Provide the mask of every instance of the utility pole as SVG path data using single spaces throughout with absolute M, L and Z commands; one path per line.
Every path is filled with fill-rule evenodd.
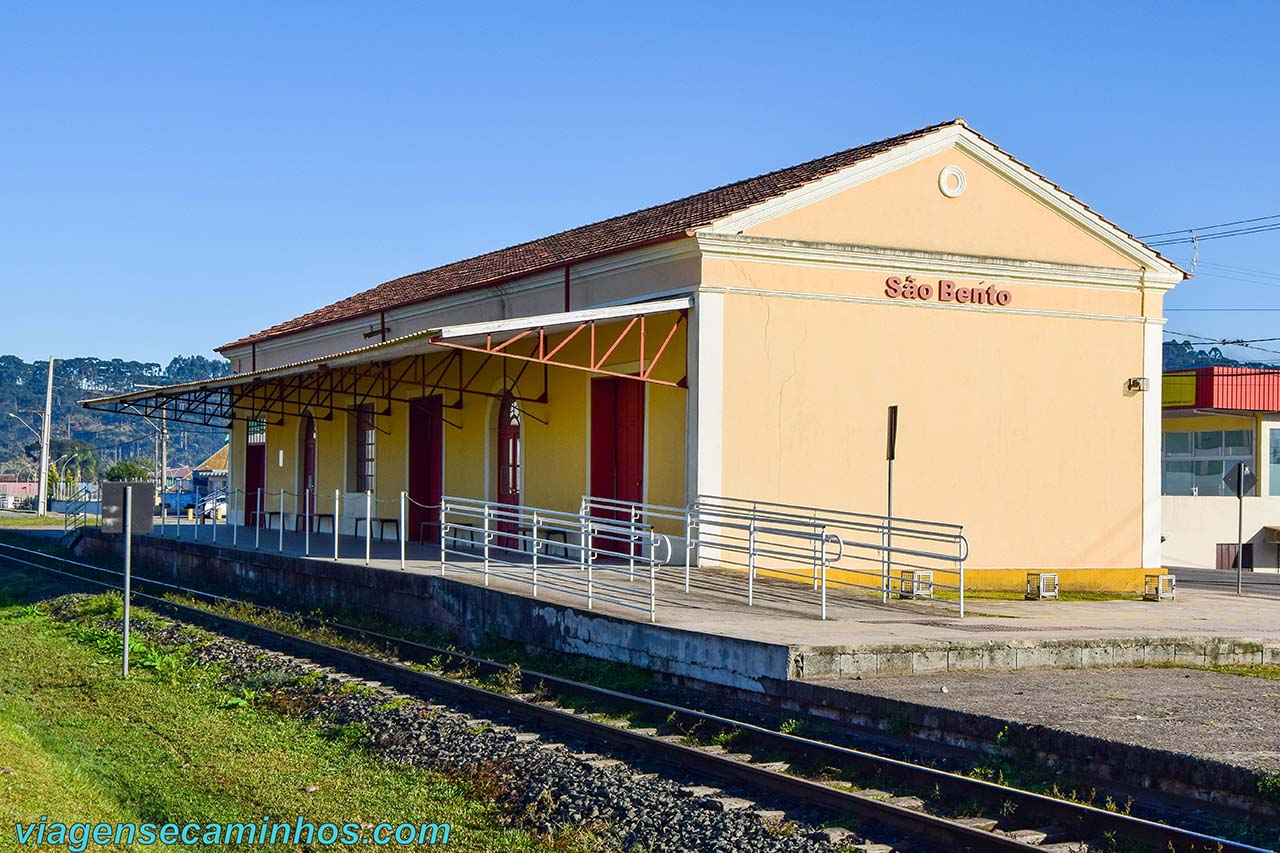
M 167 492 L 167 454 L 168 442 L 167 415 L 164 409 L 161 409 L 161 427 L 160 431 L 161 451 L 161 515 L 163 520 L 167 514 L 166 496 Z
M 49 358 L 45 408 L 41 428 L 41 451 L 38 490 L 38 499 L 37 516 L 43 516 L 47 514 L 48 493 L 49 455 L 52 419 L 52 399 L 54 368 L 54 359 L 52 354 Z
M 167 413 L 166 409 L 161 408 L 161 425 L 157 429 L 153 422 L 148 421 L 157 430 L 159 471 L 157 495 L 159 497 L 162 520 L 165 513 L 165 489 L 167 482 L 167 446 L 168 442 Z M 151 389 L 163 387 L 158 385 L 150 385 L 134 383 L 134 387 Z
M 1238 500 L 1237 572 L 1237 595 L 1243 595 L 1243 566 L 1245 553 L 1243 549 L 1243 502 L 1245 487 L 1245 476 L 1248 468 L 1242 463 L 1238 463 L 1236 473 L 1236 492 Z

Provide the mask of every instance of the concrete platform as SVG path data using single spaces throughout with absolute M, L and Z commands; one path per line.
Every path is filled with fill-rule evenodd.
M 805 585 L 759 578 L 754 607 L 746 607 L 746 576 L 734 570 L 696 570 L 691 594 L 682 591 L 683 568 L 664 567 L 657 583 L 657 622 L 650 625 L 648 612 L 599 601 L 589 612 L 584 598 L 542 587 L 534 601 L 529 584 L 491 575 L 486 588 L 477 557 L 454 562 L 443 579 L 435 547 L 410 545 L 406 572 L 399 569 L 399 544 L 374 542 L 369 568 L 364 566 L 364 539 L 341 538 L 341 561 L 332 560 L 332 537 L 312 537 L 313 558 L 302 559 L 303 535 L 286 532 L 281 554 L 278 531 L 261 531 L 260 550 L 252 550 L 254 530 L 240 528 L 234 550 L 229 529 L 220 526 L 215 547 L 210 526 L 185 525 L 178 535 L 142 537 L 141 561 L 196 586 L 203 580 L 240 592 L 300 607 L 356 608 L 415 625 L 427 620 L 456 632 L 491 633 L 548 648 L 623 661 L 679 676 L 754 690 L 766 690 L 771 682 L 803 679 L 994 670 L 1128 666 L 1158 663 L 1280 663 L 1280 598 L 1266 592 L 1242 596 L 1215 586 L 1182 587 L 1177 601 L 1151 602 L 1132 600 L 1078 602 L 973 600 L 964 619 L 957 618 L 953 604 L 906 601 L 879 602 L 845 592 L 829 594 L 829 620 L 820 620 L 817 594 Z M 648 595 L 646 574 L 628 582 L 637 595 Z M 99 538 L 98 550 L 115 548 L 111 541 Z

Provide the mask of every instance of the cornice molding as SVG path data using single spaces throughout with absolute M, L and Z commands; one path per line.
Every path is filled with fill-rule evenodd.
M 1149 270 L 1099 267 L 959 254 L 900 248 L 818 242 L 700 231 L 696 238 L 704 257 L 711 259 L 738 259 L 795 265 L 891 273 L 906 272 L 1082 288 L 1111 289 L 1122 288 L 1166 291 L 1174 284 Z
M 969 304 L 939 303 L 935 301 L 910 301 L 844 294 L 785 291 L 708 284 L 699 287 L 697 292 L 730 295 L 743 295 L 811 301 L 849 303 L 882 306 L 904 310 L 935 310 L 1079 320 L 1116 322 L 1121 323 L 1163 325 L 1163 318 L 1151 318 L 1138 315 L 1116 315 L 1069 311 L 1061 311 L 989 306 Z

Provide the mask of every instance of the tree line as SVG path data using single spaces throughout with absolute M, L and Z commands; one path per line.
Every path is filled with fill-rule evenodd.
M 155 429 L 140 417 L 93 411 L 80 407 L 81 399 L 129 392 L 141 385 L 164 385 L 218 378 L 229 374 L 229 364 L 224 360 L 192 355 L 175 357 L 166 364 L 88 357 L 55 359 L 50 459 L 55 464 L 50 480 L 92 481 L 97 479 L 112 465 L 126 460 L 137 463 L 129 472 L 154 471 Z M 40 451 L 39 438 L 19 421 L 18 417 L 38 431 L 44 405 L 48 360 L 28 362 L 14 355 L 0 356 L 0 474 L 24 479 L 35 479 Z M 199 464 L 226 441 L 225 430 L 174 424 L 169 427 L 169 467 Z

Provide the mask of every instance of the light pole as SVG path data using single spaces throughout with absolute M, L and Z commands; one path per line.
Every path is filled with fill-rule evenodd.
M 47 438 L 43 430 L 38 430 L 17 414 L 10 411 L 7 416 L 15 419 L 35 435 L 41 443 L 41 455 L 39 472 L 37 515 L 44 515 L 47 495 L 47 480 L 48 450 Z
M 41 436 L 40 432 L 33 427 L 18 415 L 14 413 L 10 412 L 8 416 L 15 419 L 29 430 L 39 439 Z
M 161 449 L 160 468 L 157 480 L 157 492 L 160 502 L 162 519 L 164 517 L 166 508 L 165 499 L 165 488 L 167 480 L 167 420 L 162 410 L 161 417 L 161 424 L 158 425 L 135 406 L 126 403 L 126 407 L 132 409 L 140 415 L 146 423 L 156 430 Z M 135 385 L 135 387 L 153 388 L 158 386 L 143 386 Z
M 75 454 L 71 453 L 62 456 L 50 464 L 50 471 L 59 478 L 59 492 L 61 497 L 55 496 L 55 499 L 66 499 L 66 493 L 65 486 L 62 485 L 65 481 L 64 471 L 62 467 L 63 462 L 72 458 Z
M 41 453 L 37 515 L 42 516 L 47 514 L 49 451 L 51 432 L 52 410 L 52 398 L 55 360 L 51 354 L 49 358 L 45 406 L 41 429 Z
M 160 413 L 160 425 L 158 429 L 160 441 L 160 471 L 159 490 L 163 515 L 165 505 L 164 501 L 165 489 L 167 482 L 167 448 L 168 444 L 167 409 L 162 407 Z M 165 386 L 134 383 L 134 388 L 143 389 L 153 389 L 161 388 Z M 129 407 L 142 414 L 136 407 Z M 155 428 L 155 423 L 148 420 Z

